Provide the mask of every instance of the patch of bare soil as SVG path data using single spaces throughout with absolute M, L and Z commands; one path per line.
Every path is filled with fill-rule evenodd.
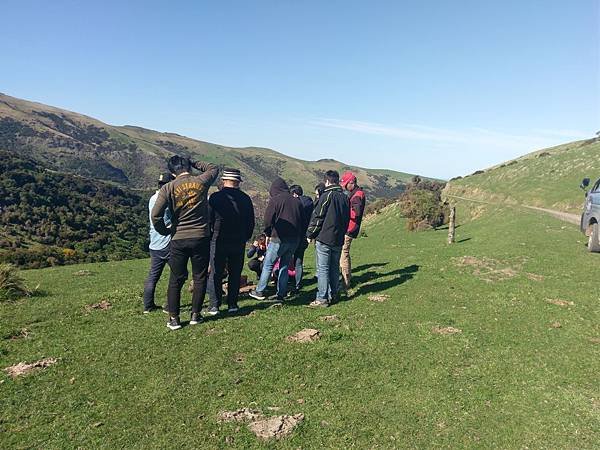
M 386 301 L 389 300 L 390 296 L 386 294 L 374 294 L 368 296 L 368 300 L 373 302 L 377 302 L 381 303 Z
M 289 342 L 298 342 L 302 343 L 315 341 L 320 339 L 321 335 L 319 330 L 315 329 L 311 329 L 307 328 L 287 337 L 286 340 Z
M 263 440 L 276 439 L 278 440 L 291 434 L 294 429 L 304 420 L 304 414 L 299 413 L 292 416 L 288 415 L 277 416 L 254 421 L 249 423 L 248 427 L 258 438 Z
M 562 324 L 560 322 L 556 321 L 551 324 L 550 325 L 551 328 L 557 329 L 562 327 Z
M 247 423 L 248 429 L 256 435 L 259 439 L 266 440 L 274 439 L 278 440 L 291 434 L 296 427 L 304 420 L 304 414 L 271 416 L 265 416 L 259 411 L 245 408 L 235 411 L 227 411 L 220 413 L 218 417 L 220 421 L 229 422 L 233 421 Z
M 320 320 L 327 322 L 338 321 L 339 319 L 340 318 L 336 315 L 326 315 L 320 317 Z
M 30 330 L 26 328 L 22 328 L 20 329 L 15 331 L 9 334 L 4 337 L 6 339 L 12 340 L 23 339 L 27 338 L 30 334 Z
M 106 310 L 111 309 L 112 305 L 109 301 L 105 300 L 103 300 L 97 303 L 91 304 L 85 306 L 85 308 L 86 312 L 90 312 L 93 310 Z
M 468 267 L 472 269 L 472 274 L 482 280 L 488 282 L 497 282 L 506 280 L 514 277 L 518 275 L 522 264 L 516 266 L 491 258 L 484 257 L 464 256 L 465 257 L 453 258 L 454 264 L 459 267 Z
M 449 326 L 447 327 L 440 327 L 436 326 L 431 329 L 432 333 L 444 335 L 448 335 L 462 333 L 462 330 L 459 329 L 454 327 Z
M 574 302 L 565 300 L 557 299 L 546 299 L 546 302 L 552 304 L 563 307 L 573 306 L 575 305 Z
M 89 270 L 80 270 L 73 273 L 74 276 L 89 276 L 93 275 L 93 272 Z
M 545 277 L 542 275 L 531 273 L 526 273 L 525 276 L 530 280 L 539 282 L 543 281 Z
M 597 338 L 589 338 L 589 341 L 592 343 L 596 344 L 600 344 L 600 337 L 595 337 Z
M 37 370 L 43 369 L 50 366 L 54 364 L 58 361 L 56 358 L 46 358 L 35 362 L 29 363 L 21 362 L 15 365 L 5 368 L 4 370 L 7 374 L 13 378 L 20 376 L 24 376 L 29 374 Z

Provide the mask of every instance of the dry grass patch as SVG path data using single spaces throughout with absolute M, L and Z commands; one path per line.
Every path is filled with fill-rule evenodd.
M 58 362 L 57 358 L 47 358 L 30 363 L 21 362 L 12 366 L 5 368 L 4 370 L 10 377 L 14 378 L 27 375 L 35 371 L 43 369 L 48 367 Z
M 443 327 L 436 326 L 431 329 L 432 333 L 437 334 L 446 335 L 457 334 L 462 333 L 462 330 L 451 326 Z
M 259 439 L 263 440 L 280 439 L 289 435 L 304 419 L 304 414 L 270 416 L 264 416 L 261 411 L 245 408 L 235 411 L 226 411 L 219 414 L 218 419 L 223 422 L 242 422 L 247 423 L 248 429 L 256 435 Z
M 86 305 L 85 310 L 86 312 L 90 312 L 94 310 L 106 310 L 111 309 L 112 305 L 109 301 L 105 300 L 103 300 L 97 303 Z
M 381 303 L 386 301 L 389 300 L 390 296 L 386 294 L 372 294 L 374 295 L 370 295 L 367 297 L 369 301 Z
M 518 275 L 523 263 L 511 264 L 491 258 L 470 256 L 462 256 L 464 257 L 453 258 L 454 264 L 458 267 L 464 268 L 464 267 L 472 269 L 472 274 L 482 280 L 489 283 L 502 281 L 513 278 Z
M 326 322 L 334 322 L 339 320 L 339 317 L 336 315 L 326 315 L 320 317 L 320 320 Z
M 299 331 L 293 335 L 288 336 L 286 339 L 289 342 L 298 342 L 302 343 L 311 342 L 318 340 L 321 336 L 320 331 L 316 329 L 308 329 L 308 328 Z
M 565 300 L 557 299 L 546 299 L 546 302 L 552 304 L 563 307 L 574 306 L 575 304 L 574 302 Z

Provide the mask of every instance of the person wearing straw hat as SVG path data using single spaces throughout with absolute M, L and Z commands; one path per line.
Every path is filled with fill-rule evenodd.
M 246 242 L 252 237 L 255 224 L 254 206 L 250 197 L 239 188 L 242 178 L 239 169 L 225 168 L 222 173 L 222 187 L 219 191 L 212 194 L 209 199 L 210 216 L 210 224 L 213 235 L 211 246 L 211 269 L 208 289 L 210 301 L 210 306 L 207 313 L 214 316 L 218 314 L 222 301 L 223 292 L 222 285 L 225 269 L 227 269 L 228 275 L 227 303 L 229 313 L 234 313 L 238 311 L 238 300 L 241 275 L 243 267 Z

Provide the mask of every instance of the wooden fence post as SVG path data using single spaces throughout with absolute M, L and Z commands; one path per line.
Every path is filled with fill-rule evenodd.
M 455 232 L 456 212 L 456 208 L 457 207 L 453 206 L 450 211 L 449 225 L 448 230 L 448 244 L 451 244 L 455 242 Z

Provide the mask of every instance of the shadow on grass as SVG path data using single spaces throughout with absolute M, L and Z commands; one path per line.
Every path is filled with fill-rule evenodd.
M 365 264 L 355 267 L 353 267 L 352 270 L 354 273 L 369 269 L 376 267 L 382 267 L 388 265 L 388 262 L 376 262 L 374 263 Z
M 457 241 L 455 242 L 457 243 L 461 243 L 466 242 L 472 239 L 473 238 L 468 237 L 470 238 L 464 238 Z
M 370 272 L 365 273 L 365 279 L 361 281 L 353 297 L 366 294 L 381 292 L 393 287 L 398 286 L 413 278 L 420 268 L 420 266 L 414 264 L 409 266 L 386 273 L 381 274 Z M 387 278 L 392 277 L 391 279 L 379 282 L 369 283 L 370 280 L 383 278 Z M 352 298 L 347 299 L 351 300 Z

